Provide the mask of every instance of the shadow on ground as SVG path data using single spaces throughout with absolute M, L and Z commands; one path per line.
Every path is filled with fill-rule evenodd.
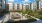
M 35 20 L 31 19 L 27 19 L 29 20 L 25 20 L 15 21 L 8 21 L 5 23 L 27 23 L 37 21 L 34 19 Z

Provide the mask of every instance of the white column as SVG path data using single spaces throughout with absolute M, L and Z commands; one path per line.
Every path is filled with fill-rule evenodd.
M 32 2 L 31 7 L 32 11 L 33 10 L 33 6 L 34 6 Z
M 11 3 L 9 3 L 9 11 L 12 11 L 13 9 L 13 4 Z
M 26 9 L 26 5 L 24 3 L 23 7 L 24 11 Z
M 15 10 L 17 10 L 17 3 L 15 3 Z
M 40 8 L 41 6 L 40 7 L 41 3 L 39 2 L 39 9 L 42 9 Z
M 29 5 L 29 10 L 30 8 L 30 3 Z
M 20 4 L 19 9 L 22 10 L 22 4 Z

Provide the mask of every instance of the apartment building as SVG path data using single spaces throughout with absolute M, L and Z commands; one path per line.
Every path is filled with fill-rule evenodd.
M 24 13 L 26 10 L 26 4 L 22 4 L 22 9 Z
M 22 4 L 17 4 L 17 6 L 16 6 L 18 11 L 21 11 L 22 9 Z
M 29 9 L 31 9 L 31 5 L 32 3 L 29 4 Z
M 22 10 L 22 4 L 19 5 L 19 10 Z
M 25 5 L 27 10 L 29 9 L 29 5 L 27 4 Z
M 26 4 L 23 4 L 23 8 L 25 11 L 26 7 Z
M 22 9 L 22 4 L 19 4 L 10 2 L 8 3 L 9 11 L 13 11 L 11 10 L 16 11 L 21 11 Z
M 42 11 L 42 0 L 39 2 L 39 7 Z
M 40 0 L 36 0 L 37 6 L 37 10 L 41 8 L 39 7 L 40 5 L 39 4 Z
M 0 0 L 0 9 L 5 9 L 5 6 L 6 0 Z
M 35 2 L 31 3 L 31 10 L 37 10 L 37 4 L 38 3 Z
M 22 9 L 22 4 L 19 4 L 15 3 L 14 6 L 14 10 L 21 11 Z
M 13 11 L 13 3 L 11 2 L 6 3 L 8 4 L 9 11 Z
M 14 10 L 17 10 L 17 3 L 14 3 Z
M 35 1 L 37 5 L 37 10 L 40 9 L 38 10 L 42 9 L 42 0 L 37 0 Z
M 34 10 L 36 10 L 40 9 L 41 6 L 39 5 L 41 5 L 40 2 L 41 4 L 40 0 L 37 0 L 29 4 L 29 9 Z
M 20 6 L 19 5 L 21 4 L 17 4 L 17 10 L 19 11 Z

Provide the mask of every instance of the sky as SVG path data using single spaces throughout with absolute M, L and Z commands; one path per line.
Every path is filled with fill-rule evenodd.
M 8 2 L 12 2 L 20 4 L 27 4 L 31 2 L 34 2 L 36 0 L 6 0 L 7 4 Z

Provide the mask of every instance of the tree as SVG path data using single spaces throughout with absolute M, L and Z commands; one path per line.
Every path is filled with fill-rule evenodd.
M 32 10 L 27 10 L 26 13 L 27 14 L 31 15 L 33 12 Z
M 26 11 L 26 9 L 23 9 L 22 12 L 24 15 Z

